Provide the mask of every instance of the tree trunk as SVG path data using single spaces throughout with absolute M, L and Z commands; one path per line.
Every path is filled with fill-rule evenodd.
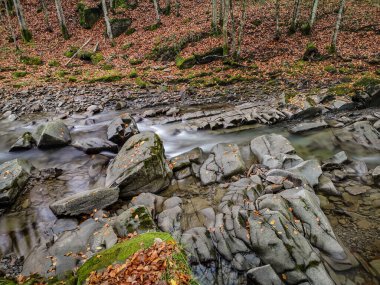
M 236 58 L 239 58 L 241 53 L 241 44 L 242 42 L 244 29 L 246 18 L 247 0 L 242 0 L 242 6 L 241 17 L 238 34 L 238 43 L 236 55 Z
M 340 0 L 340 5 L 338 14 L 335 28 L 332 39 L 331 47 L 331 51 L 334 52 L 336 52 L 337 48 L 337 38 L 341 23 L 344 9 L 345 4 L 345 0 Z
M 104 16 L 105 23 L 106 27 L 106 30 L 108 38 L 112 40 L 113 38 L 112 30 L 110 22 L 108 15 L 106 0 L 102 0 L 102 8 Z
M 224 16 L 224 0 L 216 0 L 219 1 L 219 29 L 222 29 Z
M 67 28 L 63 11 L 61 0 L 55 0 L 56 9 L 57 11 L 57 15 L 62 34 L 65 40 L 69 39 L 70 37 L 69 33 L 67 29 Z
M 40 0 L 41 5 L 43 10 L 44 15 L 44 19 L 47 31 L 52 32 L 53 30 L 50 23 L 49 18 L 49 16 L 45 0 Z
M 293 12 L 291 25 L 290 30 L 291 33 L 293 33 L 297 30 L 298 20 L 299 15 L 300 7 L 301 0 L 295 0 Z
M 218 26 L 218 22 L 217 24 L 218 19 L 217 10 L 217 0 L 212 0 L 212 25 L 211 23 L 212 32 L 215 34 L 217 34 Z
M 309 30 L 311 31 L 315 22 L 318 6 L 318 2 L 319 2 L 318 0 L 314 0 L 313 3 L 313 5 L 310 18 L 309 25 Z
M 234 1 L 230 0 L 229 6 L 231 22 L 231 40 L 232 38 L 231 47 L 231 53 L 234 57 L 236 54 L 237 41 L 236 34 L 236 30 L 234 13 L 233 8 L 233 2 Z
M 153 0 L 154 7 L 156 15 L 156 24 L 160 24 L 161 23 L 160 14 L 160 10 L 159 5 L 157 1 L 158 0 Z
M 165 2 L 165 6 L 164 13 L 165 15 L 169 15 L 171 11 L 171 0 L 166 0 Z
M 14 6 L 18 20 L 20 26 L 21 32 L 22 37 L 25 42 L 30 42 L 32 39 L 32 35 L 30 31 L 28 30 L 23 13 L 23 10 L 21 4 L 19 0 L 13 0 Z
M 276 20 L 275 34 L 274 38 L 275 40 L 279 40 L 280 36 L 279 22 L 280 12 L 280 4 L 279 0 L 276 0 L 275 7 L 275 22 Z
M 12 37 L 13 41 L 15 45 L 16 50 L 20 50 L 19 49 L 17 42 L 15 33 L 12 26 L 11 19 L 9 12 L 8 5 L 6 0 L 3 1 L 5 7 L 7 22 L 8 20 L 8 24 Z
M 229 55 L 229 51 L 228 32 L 228 24 L 229 14 L 230 0 L 222 0 L 223 2 L 223 25 L 222 29 L 223 39 L 223 54 L 224 56 L 228 56 Z
M 176 17 L 179 17 L 180 15 L 180 4 L 179 0 L 175 0 L 176 15 Z

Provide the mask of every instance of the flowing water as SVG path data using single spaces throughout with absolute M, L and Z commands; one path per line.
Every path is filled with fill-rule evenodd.
M 14 251 L 19 255 L 27 255 L 32 247 L 38 243 L 39 239 L 54 232 L 55 217 L 48 206 L 53 201 L 71 194 L 104 185 L 104 171 L 99 171 L 95 177 L 89 175 L 89 169 L 101 169 L 114 154 L 102 153 L 98 155 L 88 155 L 70 146 L 62 148 L 46 150 L 35 149 L 12 153 L 7 151 L 20 135 L 27 131 L 32 132 L 39 124 L 44 122 L 49 115 L 45 113 L 45 117 L 26 118 L 12 122 L 0 121 L 0 163 L 16 158 L 28 159 L 37 169 L 58 168 L 64 171 L 57 179 L 37 181 L 35 185 L 20 195 L 12 209 L 0 217 L 0 254 Z M 358 147 L 338 143 L 332 129 L 327 129 L 302 135 L 293 135 L 288 133 L 286 129 L 286 123 L 270 126 L 255 125 L 242 128 L 217 131 L 203 131 L 191 132 L 178 130 L 181 123 L 160 125 L 159 121 L 149 120 L 143 120 L 137 125 L 141 131 L 149 130 L 157 133 L 164 142 L 167 158 L 172 157 L 196 147 L 200 147 L 207 152 L 217 143 L 236 143 L 240 145 L 248 145 L 253 138 L 263 134 L 274 133 L 281 134 L 289 139 L 299 155 L 305 159 L 315 158 L 321 160 L 325 159 L 344 149 L 351 158 L 365 161 L 370 169 L 380 164 L 380 153 L 363 149 Z M 106 112 L 88 117 L 77 115 L 63 121 L 70 127 L 73 140 L 88 137 L 106 137 L 106 128 L 110 121 L 120 113 L 116 112 Z

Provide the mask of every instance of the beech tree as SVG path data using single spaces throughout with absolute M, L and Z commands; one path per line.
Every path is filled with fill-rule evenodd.
M 343 13 L 345 5 L 345 0 L 340 0 L 338 15 L 337 14 L 337 19 L 334 32 L 332 37 L 331 48 L 330 46 L 331 52 L 336 52 L 337 50 L 337 40 L 338 34 L 340 27 L 343 15 Z
M 50 23 L 49 19 L 49 15 L 45 0 L 40 0 L 40 2 L 44 15 L 44 19 L 47 31 L 52 32 L 53 30 Z
M 32 34 L 28 29 L 24 16 L 22 6 L 20 2 L 20 0 L 13 0 L 13 2 L 14 6 L 18 21 L 20 26 L 22 39 L 26 42 L 30 42 L 32 39 Z
M 108 38 L 112 40 L 113 39 L 113 35 L 111 26 L 110 21 L 108 16 L 108 12 L 107 7 L 106 0 L 102 0 L 102 8 L 105 22 L 106 26 L 106 30 Z
M 275 5 L 275 33 L 274 38 L 275 40 L 279 40 L 280 36 L 279 20 L 280 14 L 280 0 L 276 0 Z
M 314 0 L 313 3 L 312 9 L 309 22 L 309 32 L 311 31 L 315 22 L 318 6 L 319 0 Z
M 65 40 L 69 39 L 70 37 L 66 24 L 64 15 L 62 5 L 61 0 L 55 0 L 55 4 L 57 12 L 57 15 L 61 31 L 63 36 Z
M 159 4 L 157 0 L 153 0 L 154 7 L 156 15 L 156 24 L 160 24 L 161 23 L 160 14 L 160 9 Z
M 6 0 L 4 0 L 2 1 L 5 7 L 6 16 L 8 24 L 9 29 L 12 37 L 12 39 L 15 45 L 16 50 L 20 50 L 19 49 L 17 42 L 15 33 L 12 25 L 10 16 L 9 11 L 8 4 Z
M 293 8 L 292 18 L 290 28 L 290 32 L 293 33 L 297 30 L 298 20 L 300 9 L 301 0 L 295 0 Z

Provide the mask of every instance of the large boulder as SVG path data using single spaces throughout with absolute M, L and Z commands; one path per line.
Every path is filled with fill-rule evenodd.
M 113 142 L 119 145 L 123 145 L 126 141 L 128 139 L 134 135 L 139 133 L 139 131 L 135 121 L 128 113 L 126 113 L 116 118 L 112 121 L 108 127 L 107 132 L 107 136 L 108 140 Z
M 124 33 L 128 30 L 132 23 L 132 19 L 130 18 L 126 18 L 116 19 L 116 18 L 110 20 L 111 29 L 112 31 L 113 37 L 117 37 Z
M 209 156 L 206 160 L 201 167 L 200 172 L 200 178 L 203 185 L 208 185 L 213 183 L 222 181 L 222 179 L 230 177 L 236 174 L 242 173 L 245 169 L 245 164 L 242 158 L 239 147 L 235 144 L 218 144 L 213 147 Z
M 274 134 L 267 135 L 263 135 L 255 138 L 251 141 L 251 149 L 252 151 L 258 159 L 261 164 L 265 158 L 265 156 L 269 156 L 276 157 L 281 154 L 294 154 L 295 150 L 288 140 L 284 137 L 280 135 Z
M 71 141 L 71 137 L 70 132 L 66 125 L 65 125 L 63 121 L 59 120 L 55 120 L 45 124 L 39 125 L 36 130 L 33 136 L 36 141 L 39 148 L 48 148 L 64 146 L 68 145 Z
M 95 209 L 99 210 L 114 203 L 118 200 L 119 194 L 119 188 L 99 188 L 96 189 L 80 192 L 68 197 L 62 199 L 51 204 L 50 207 L 54 214 L 59 215 L 69 215 L 73 216 L 81 214 L 88 214 L 92 213 Z
M 17 139 L 17 140 L 11 147 L 9 151 L 12 152 L 16 151 L 27 150 L 32 148 L 35 142 L 31 133 L 30 132 L 26 132 L 21 136 Z
M 0 206 L 7 206 L 13 203 L 18 195 L 22 190 L 30 176 L 30 172 L 32 167 L 27 161 L 19 159 L 13 159 L 15 160 L 8 161 L 0 165 Z
M 96 7 L 89 7 L 85 6 L 82 2 L 78 5 L 78 10 L 80 18 L 80 24 L 83 28 L 87 29 L 91 29 L 101 17 L 102 15 L 102 9 L 100 5 Z
M 106 183 L 107 187 L 120 186 L 120 197 L 131 197 L 144 192 L 156 193 L 169 186 L 172 172 L 165 158 L 163 145 L 161 140 L 157 135 L 152 132 L 143 132 L 133 136 L 125 143 L 116 157 L 110 164 L 107 170 Z

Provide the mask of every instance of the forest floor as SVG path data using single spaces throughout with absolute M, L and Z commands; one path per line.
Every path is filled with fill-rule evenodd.
M 20 88 L 24 89 L 37 86 L 65 86 L 114 82 L 144 89 L 152 87 L 162 86 L 179 90 L 184 86 L 205 87 L 231 84 L 244 81 L 266 82 L 277 81 L 290 86 L 302 85 L 311 88 L 315 86 L 340 84 L 336 91 L 337 95 L 352 93 L 352 86 L 363 77 L 380 80 L 380 6 L 378 2 L 352 1 L 347 2 L 340 34 L 338 38 L 338 55 L 331 56 L 327 51 L 335 24 L 338 1 L 324 0 L 320 1 L 316 24 L 310 35 L 303 35 L 299 30 L 293 34 L 289 34 L 289 24 L 293 7 L 293 1 L 281 1 L 280 25 L 281 36 L 278 41 L 274 40 L 275 19 L 274 14 L 274 3 L 271 1 L 249 5 L 242 48 L 241 60 L 238 64 L 219 60 L 210 63 L 196 65 L 188 69 L 180 69 L 176 66 L 175 57 L 187 58 L 194 54 L 201 54 L 222 45 L 222 37 L 209 34 L 211 17 L 209 1 L 181 0 L 180 17 L 176 16 L 174 11 L 168 16 L 162 15 L 162 25 L 156 29 L 150 30 L 146 28 L 154 24 L 155 14 L 151 1 L 141 1 L 136 9 L 131 10 L 120 8 L 111 13 L 111 18 L 131 18 L 134 31 L 131 35 L 122 34 L 111 43 L 105 36 L 104 20 L 99 20 L 91 30 L 80 27 L 77 6 L 78 0 L 62 1 L 68 29 L 72 37 L 67 41 L 61 36 L 53 2 L 48 2 L 49 19 L 53 32 L 47 31 L 43 14 L 37 0 L 32 0 L 23 4 L 27 23 L 33 35 L 33 42 L 26 44 L 19 39 L 20 50 L 16 52 L 4 19 L 0 26 L 0 32 L 9 36 L 0 38 L 0 87 L 7 89 Z M 98 44 L 97 60 L 85 61 L 75 58 L 67 65 L 68 60 L 67 53 L 73 47 L 80 47 L 87 39 L 91 39 L 85 50 L 90 51 Z M 308 45 L 316 46 L 322 56 L 319 60 L 311 61 L 301 60 Z M 307 22 L 311 7 L 311 1 L 303 2 L 299 21 L 300 25 Z M 165 48 L 177 47 L 177 53 L 168 61 L 159 60 Z M 195 38 L 179 48 L 180 43 L 191 36 Z M 240 20 L 239 7 L 235 7 L 236 21 Z M 18 27 L 15 15 L 12 19 L 13 27 Z M 98 2 L 88 0 L 86 4 L 94 6 Z M 32 60 L 25 60 L 25 56 Z

